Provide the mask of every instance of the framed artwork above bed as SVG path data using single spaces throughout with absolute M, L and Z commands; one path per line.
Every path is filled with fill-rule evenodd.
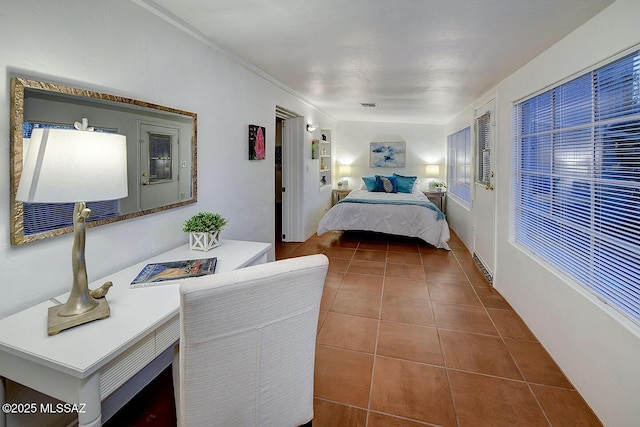
M 406 159 L 406 142 L 402 141 L 397 142 L 370 142 L 370 168 L 381 167 L 392 167 L 396 168 L 405 167 Z

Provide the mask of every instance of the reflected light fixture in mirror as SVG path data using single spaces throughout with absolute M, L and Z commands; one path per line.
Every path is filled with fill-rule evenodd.
M 111 94 L 21 77 L 12 77 L 11 89 L 10 204 L 11 208 L 10 241 L 15 246 L 72 232 L 71 212 L 74 208 L 73 204 L 57 205 L 55 210 L 61 213 L 53 215 L 53 209 L 41 214 L 39 205 L 22 203 L 15 198 L 23 166 L 23 152 L 28 144 L 32 130 L 40 127 L 73 129 L 73 123 L 80 117 L 89 117 L 92 125 L 98 130 L 125 135 L 127 140 L 128 197 L 115 203 L 103 202 L 88 202 L 93 212 L 86 224 L 88 228 L 175 208 L 197 202 L 197 114 L 186 111 Z M 152 164 L 153 144 L 171 139 L 172 152 L 170 169 L 174 174 L 157 180 L 152 176 L 158 162 Z
M 127 157 L 126 138 L 122 135 L 98 132 L 88 128 L 86 119 L 81 123 L 75 122 L 77 129 L 34 129 L 24 160 L 24 165 L 16 197 L 18 201 L 33 203 L 58 203 L 71 202 L 75 204 L 73 215 L 74 241 L 71 255 L 73 279 L 70 295 L 66 303 L 50 307 L 48 311 L 48 335 L 54 335 L 66 329 L 110 316 L 110 310 L 105 295 L 110 285 L 109 281 L 93 295 L 89 292 L 85 258 L 85 222 L 91 213 L 86 205 L 87 201 L 115 200 L 127 197 Z

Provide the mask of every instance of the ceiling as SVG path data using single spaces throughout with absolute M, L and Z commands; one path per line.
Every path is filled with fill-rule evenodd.
M 324 0 L 320 1 L 288 0 L 140 0 L 152 9 L 243 62 L 276 80 L 337 120 L 343 121 L 376 121 L 443 124 L 502 80 L 609 5 L 614 0 Z M 362 108 L 362 102 L 378 104 L 376 108 Z

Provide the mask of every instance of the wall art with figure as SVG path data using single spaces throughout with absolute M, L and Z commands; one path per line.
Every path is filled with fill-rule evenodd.
M 261 126 L 253 125 L 249 125 L 249 160 L 264 160 L 266 151 L 266 128 Z

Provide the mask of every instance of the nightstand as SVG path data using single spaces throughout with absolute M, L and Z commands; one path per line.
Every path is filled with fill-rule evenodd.
M 333 189 L 332 192 L 332 206 L 345 197 L 353 190 L 351 189 Z
M 445 201 L 446 191 L 439 192 L 427 190 L 424 190 L 423 193 L 433 203 L 445 214 Z

